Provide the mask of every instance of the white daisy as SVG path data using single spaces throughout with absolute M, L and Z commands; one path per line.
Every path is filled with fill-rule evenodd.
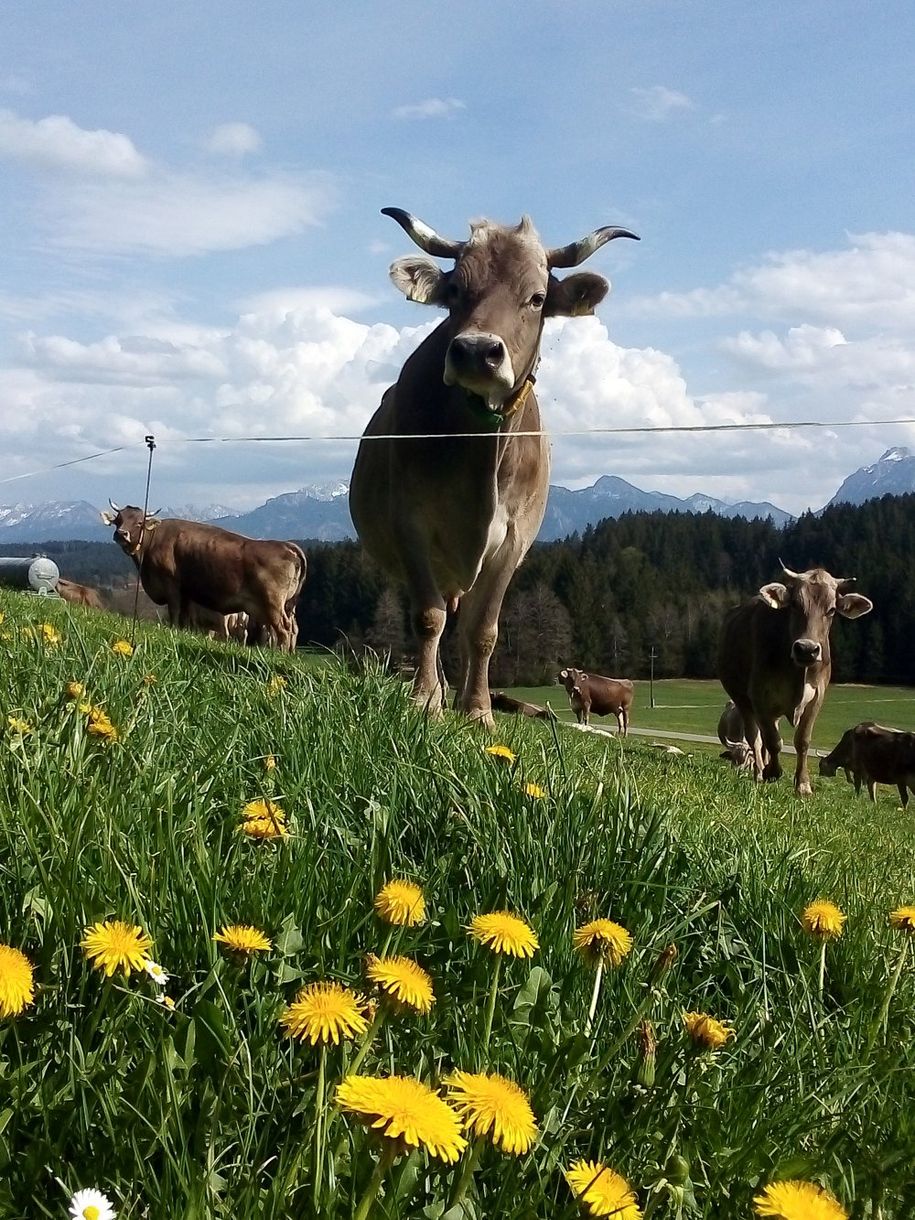
M 162 966 L 150 959 L 147 959 L 144 964 L 144 968 L 149 976 L 157 985 L 162 986 L 166 985 L 170 977 Z
M 111 1203 L 105 1195 L 96 1189 L 89 1188 L 77 1191 L 70 1200 L 70 1216 L 75 1220 L 115 1220 L 116 1214 Z

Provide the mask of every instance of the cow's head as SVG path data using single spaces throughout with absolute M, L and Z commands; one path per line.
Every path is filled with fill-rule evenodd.
M 140 553 L 148 536 L 152 534 L 160 523 L 154 514 L 147 514 L 144 519 L 143 509 L 133 506 L 120 507 L 109 499 L 113 514 L 103 509 L 100 514 L 103 523 L 114 527 L 114 540 L 127 555 L 135 558 Z
M 835 613 L 851 619 L 857 618 L 869 612 L 874 604 L 866 597 L 848 591 L 855 579 L 835 579 L 822 567 L 796 574 L 782 564 L 784 581 L 764 585 L 759 592 L 763 602 L 773 610 L 787 610 L 790 614 L 791 659 L 800 668 L 830 660 L 829 634 Z
M 569 695 L 580 694 L 582 681 L 586 680 L 588 675 L 576 669 L 563 668 L 556 677 L 560 684 L 564 685 Z
M 623 236 L 638 239 L 626 229 L 605 227 L 568 246 L 550 249 L 543 245 L 529 217 L 524 217 L 517 227 L 505 227 L 489 221 L 473 222 L 468 241 L 446 240 L 420 220 L 399 208 L 384 208 L 383 213 L 394 218 L 422 250 L 435 257 L 455 260 L 453 269 L 445 271 L 429 258 L 408 257 L 396 260 L 390 270 L 392 281 L 411 300 L 448 309 L 450 337 L 446 352 L 443 373 L 445 384 L 459 386 L 485 401 L 493 411 L 502 407 L 534 372 L 545 317 L 591 314 L 610 288 L 605 278 L 592 273 L 578 273 L 559 280 L 552 269 L 576 267 L 609 240 Z

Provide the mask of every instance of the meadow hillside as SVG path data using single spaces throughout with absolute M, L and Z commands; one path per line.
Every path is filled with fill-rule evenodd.
M 72 1191 L 97 1186 L 125 1217 L 479 1220 L 570 1220 L 590 1213 L 565 1176 L 575 1161 L 599 1161 L 624 1177 L 636 1194 L 621 1219 L 752 1218 L 755 1197 L 778 1178 L 822 1183 L 842 1207 L 812 1215 L 908 1220 L 915 1212 L 915 945 L 915 910 L 892 923 L 889 912 L 915 901 L 913 814 L 857 798 L 841 779 L 818 782 L 812 800 L 795 799 L 789 781 L 758 788 L 710 756 L 668 756 L 633 737 L 623 742 L 541 723 L 500 720 L 498 738 L 515 760 L 486 752 L 493 740 L 453 715 L 432 724 L 408 704 L 403 685 L 369 665 L 357 671 L 142 626 L 132 655 L 115 646 L 126 621 L 0 591 L 0 1174 L 0 1217 L 62 1217 Z M 400 1142 L 355 1120 L 353 1093 L 337 1086 L 355 1067 L 359 1076 L 401 1075 L 428 1084 L 413 1132 Z M 434 1109 L 444 1095 L 486 1127 L 486 1109 L 458 1072 L 502 1074 L 525 1092 L 489 1082 L 509 1118 L 499 1146 L 471 1129 L 462 1153 L 455 1112 Z M 407 926 L 384 921 L 372 903 L 392 878 L 422 886 L 426 918 Z M 468 932 L 476 916 L 505 910 L 519 916 L 497 953 Z M 313 983 L 335 983 L 342 1044 L 321 1045 L 333 1016 L 315 1017 Z M 600 969 L 574 946 L 575 930 L 599 918 L 606 955 Z M 270 945 L 243 953 L 213 939 L 227 925 L 249 925 Z M 842 909 L 824 917 L 828 940 L 806 932 L 801 913 L 821 897 Z M 389 1084 L 359 1111 L 383 1118 Z M 116 919 L 129 925 L 117 945 L 103 927 Z M 115 960 L 117 947 L 136 953 L 130 974 Z

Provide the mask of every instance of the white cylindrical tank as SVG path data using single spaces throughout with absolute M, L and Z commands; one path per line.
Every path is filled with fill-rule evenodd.
M 0 584 L 14 588 L 28 590 L 43 596 L 55 595 L 59 578 L 59 569 L 54 561 L 44 556 L 33 557 L 0 557 Z

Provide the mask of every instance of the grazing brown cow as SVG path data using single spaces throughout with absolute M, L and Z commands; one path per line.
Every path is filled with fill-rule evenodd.
M 530 718 L 557 719 L 555 712 L 550 708 L 518 700 L 500 691 L 496 692 L 490 691 L 491 708 L 495 710 L 510 714 L 519 714 Z
M 615 714 L 620 734 L 627 735 L 631 708 L 634 697 L 634 686 L 630 680 L 603 677 L 598 675 L 590 675 L 576 669 L 563 669 L 558 676 L 558 681 L 565 686 L 569 696 L 571 706 L 576 715 L 578 723 L 588 725 L 591 713 L 602 716 Z
M 63 578 L 59 578 L 56 586 L 59 596 L 68 603 L 85 606 L 92 609 L 104 611 L 106 607 L 98 590 Z
M 830 630 L 835 613 L 854 620 L 873 609 L 870 599 L 847 591 L 854 581 L 834 578 L 822 567 L 797 574 L 782 565 L 784 581 L 764 585 L 752 600 L 730 611 L 723 624 L 719 642 L 718 670 L 721 683 L 736 704 L 744 722 L 746 739 L 753 751 L 756 780 L 776 780 L 782 773 L 779 757 L 782 745 L 777 722 L 785 715 L 795 727 L 794 741 L 797 757 L 794 784 L 799 795 L 811 794 L 807 758 L 813 727 L 831 675 Z
M 425 253 L 455 261 L 447 272 L 429 258 L 401 258 L 391 266 L 392 281 L 410 300 L 445 308 L 449 314 L 406 361 L 396 384 L 387 390 L 360 443 L 350 485 L 350 511 L 363 546 L 386 571 L 407 584 L 419 650 L 412 698 L 433 713 L 441 711 L 446 691 L 438 651 L 448 608 L 460 604 L 459 629 L 461 660 L 456 706 L 470 717 L 493 726 L 488 680 L 489 659 L 497 641 L 499 616 L 507 585 L 538 532 L 545 508 L 549 479 L 549 451 L 533 387 L 545 317 L 591 314 L 610 286 L 601 276 L 582 272 L 559 281 L 551 269 L 577 266 L 610 239 L 634 235 L 618 228 L 604 228 L 564 248 L 546 249 L 527 216 L 515 228 L 484 221 L 473 223 L 468 241 L 447 240 L 404 210 L 385 208 Z
M 231 640 L 244 644 L 246 642 L 248 626 L 248 616 L 244 611 L 226 615 L 192 602 L 188 611 L 188 626 L 197 629 L 215 640 L 227 642 Z
M 855 784 L 856 792 L 860 792 L 862 781 L 866 784 L 870 798 L 875 803 L 877 783 L 896 784 L 902 807 L 907 808 L 909 790 L 915 792 L 915 733 L 888 728 L 867 720 L 846 731 L 836 748 L 825 758 L 820 760 L 820 774 L 834 775 L 838 767 L 842 767 Z
M 269 628 L 279 647 L 291 651 L 295 641 L 294 610 L 306 575 L 306 558 L 300 546 L 290 542 L 250 539 L 216 526 L 179 519 L 159 519 L 133 506 L 121 508 L 111 502 L 115 514 L 101 513 L 104 522 L 115 527 L 114 541 L 135 561 L 145 593 L 156 603 L 167 605 L 172 625 L 189 626 L 192 602 L 221 615 L 244 612 Z
M 745 739 L 743 719 L 733 700 L 728 700 L 719 719 L 717 732 L 719 740 L 725 748 L 720 755 L 722 759 L 727 759 L 738 769 L 749 766 L 752 759 L 752 753 Z

